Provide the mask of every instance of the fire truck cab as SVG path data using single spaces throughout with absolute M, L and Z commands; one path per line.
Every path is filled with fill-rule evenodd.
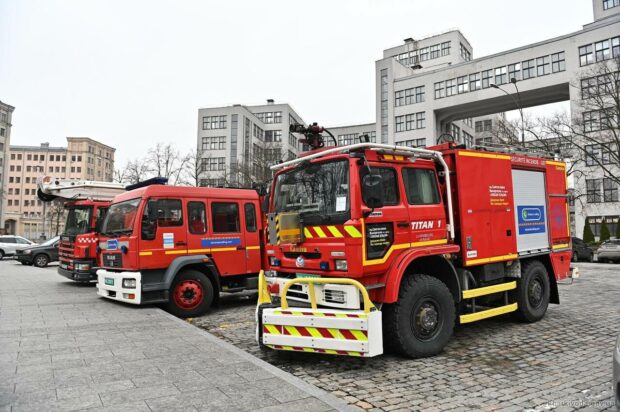
M 59 262 L 58 273 L 66 278 L 80 282 L 89 282 L 96 279 L 98 231 L 112 199 L 115 195 L 124 191 L 124 185 L 118 183 L 94 181 L 80 181 L 68 179 L 55 179 L 49 176 L 42 176 L 37 181 L 39 199 L 45 202 L 50 202 L 56 199 L 61 199 L 64 203 L 64 208 L 67 212 L 64 229 L 59 243 Z
M 218 298 L 220 292 L 236 292 L 257 287 L 257 276 L 261 268 L 261 234 L 263 229 L 258 192 L 254 190 L 195 187 L 179 187 L 154 184 L 137 188 L 115 197 L 102 226 L 99 246 L 101 267 L 98 271 L 97 292 L 102 297 L 133 304 L 164 303 L 168 311 L 180 317 L 198 316 L 205 313 Z
M 565 164 L 551 159 L 462 148 L 450 143 L 424 149 L 361 142 L 349 146 L 319 149 L 303 154 L 300 158 L 277 165 L 270 200 L 266 243 L 267 269 L 260 280 L 257 313 L 257 334 L 260 344 L 273 349 L 358 356 L 375 356 L 383 353 L 384 346 L 408 357 L 425 357 L 441 352 L 451 337 L 454 326 L 509 313 L 528 323 L 543 318 L 549 303 L 559 303 L 556 281 L 569 276 L 571 255 Z

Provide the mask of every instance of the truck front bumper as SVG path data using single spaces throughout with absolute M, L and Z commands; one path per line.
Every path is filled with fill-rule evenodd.
M 97 272 L 97 295 L 114 300 L 138 305 L 142 303 L 142 276 L 141 272 L 113 272 L 103 269 L 99 269 Z M 123 287 L 123 280 L 135 280 L 136 286 L 135 288 L 129 288 Z
M 71 270 L 67 264 L 61 262 L 58 268 L 58 273 L 63 276 L 71 280 L 79 282 L 89 282 L 97 279 L 97 277 L 95 269 L 87 270 L 77 270 L 75 269 Z

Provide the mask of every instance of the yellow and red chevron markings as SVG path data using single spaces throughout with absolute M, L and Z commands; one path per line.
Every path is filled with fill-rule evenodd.
M 321 225 L 319 226 L 308 226 L 304 227 L 304 234 L 305 238 L 342 238 L 346 237 L 353 238 L 361 238 L 362 235 L 359 229 L 354 226 L 350 225 Z
M 275 335 L 287 335 L 301 337 L 309 337 L 347 340 L 364 341 L 368 341 L 368 332 L 363 330 L 340 329 L 334 328 L 312 327 L 281 325 L 267 325 L 263 325 L 263 332 Z
M 335 350 L 314 348 L 302 347 L 291 346 L 275 345 L 266 345 L 273 349 L 293 351 L 313 353 L 318 353 L 340 355 L 355 356 L 364 358 L 365 354 L 361 352 L 349 351 Z

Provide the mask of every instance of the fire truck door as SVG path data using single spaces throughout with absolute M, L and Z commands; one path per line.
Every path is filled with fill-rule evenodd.
M 146 269 L 152 269 L 165 267 L 177 257 L 187 254 L 187 235 L 186 228 L 184 223 L 187 219 L 183 209 L 183 203 L 181 199 L 167 198 L 161 198 L 159 199 L 150 199 L 145 209 L 145 216 L 149 214 L 148 209 L 153 208 L 150 214 L 155 214 L 157 217 L 156 233 L 154 239 L 146 239 L 142 235 L 140 242 L 140 267 Z M 146 219 L 142 218 L 142 224 L 145 224 Z M 142 227 L 142 233 L 146 229 Z
M 428 168 L 421 168 L 405 167 L 402 171 L 402 175 L 405 193 L 405 201 L 408 207 L 411 231 L 411 239 L 412 247 L 419 247 L 432 245 L 446 243 L 447 235 L 445 210 L 442 201 L 438 188 L 437 177 L 434 169 Z
M 370 164 L 371 172 L 381 176 L 384 190 L 384 206 L 375 210 L 365 219 L 364 232 L 364 265 L 376 265 L 385 263 L 392 250 L 409 248 L 410 228 L 409 216 L 401 193 L 398 175 L 398 169 L 394 167 L 381 167 Z M 369 172 L 364 166 L 360 171 L 360 180 Z
M 513 180 L 514 206 L 515 221 L 517 228 L 517 249 L 519 253 L 544 250 L 549 248 L 548 219 L 548 213 L 546 205 L 546 194 L 545 177 L 544 172 L 514 169 L 512 172 Z
M 210 250 L 202 246 L 203 241 L 208 235 L 209 226 L 207 216 L 207 205 L 204 199 L 193 198 L 195 199 L 186 199 L 187 223 L 188 221 L 187 230 L 188 255 L 201 254 L 207 254 Z
M 244 202 L 243 209 L 245 235 L 246 247 L 245 245 L 246 265 L 246 273 L 258 273 L 261 268 L 261 252 L 258 222 L 257 210 L 260 210 L 258 205 L 254 202 Z
M 245 235 L 241 225 L 240 213 L 243 208 L 243 202 L 236 200 L 209 200 L 210 222 L 210 229 L 207 237 L 201 240 L 201 247 L 209 249 L 221 277 L 246 273 L 247 268 Z

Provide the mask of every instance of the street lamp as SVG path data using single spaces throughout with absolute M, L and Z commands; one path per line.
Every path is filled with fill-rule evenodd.
M 502 88 L 495 84 L 491 84 L 491 87 L 500 90 L 513 99 L 519 111 L 521 119 L 521 142 L 524 146 L 525 139 L 524 138 L 524 119 L 523 108 L 521 102 L 520 94 L 519 90 L 517 86 L 517 82 L 516 78 L 511 78 L 509 82 L 515 86 L 517 99 L 513 95 Z

